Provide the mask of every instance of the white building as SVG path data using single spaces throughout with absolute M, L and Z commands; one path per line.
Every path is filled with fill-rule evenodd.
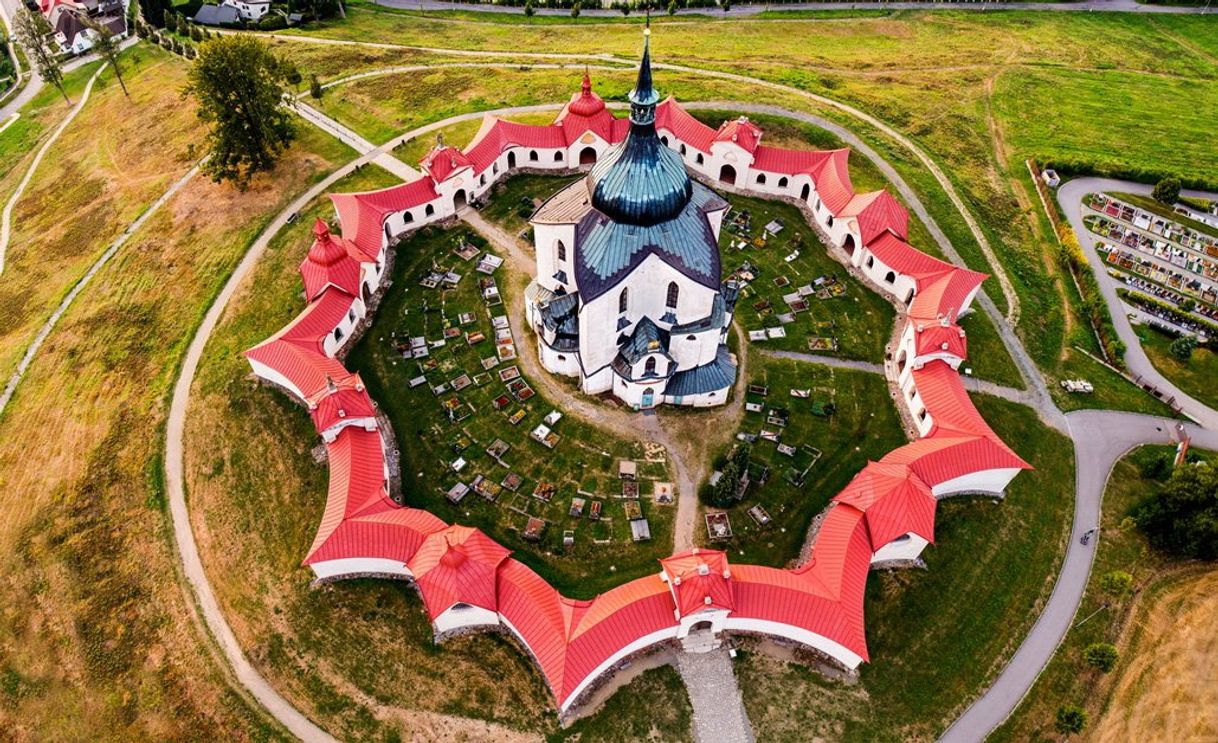
M 645 49 L 636 86 L 631 95 L 630 133 L 596 162 L 586 178 L 557 193 L 538 209 L 532 219 L 538 272 L 525 297 L 528 320 L 538 333 L 541 363 L 552 372 L 578 378 L 585 394 L 611 393 L 638 410 L 664 403 L 693 406 L 722 405 L 736 377 L 736 366 L 725 344 L 736 297 L 735 286 L 722 284 L 718 241 L 727 202 L 690 178 L 681 157 L 661 140 L 655 125 L 659 97 L 652 85 L 648 53 Z

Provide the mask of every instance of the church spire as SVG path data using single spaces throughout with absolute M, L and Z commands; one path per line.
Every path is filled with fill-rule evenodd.
M 644 46 L 635 87 L 631 92 L 629 98 L 632 104 L 630 118 L 632 123 L 638 125 L 652 125 L 655 120 L 655 108 L 660 98 L 653 85 L 649 49 L 650 30 L 649 21 L 644 30 Z

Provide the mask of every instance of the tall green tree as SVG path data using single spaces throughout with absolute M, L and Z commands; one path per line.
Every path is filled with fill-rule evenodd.
M 92 49 L 104 63 L 108 63 L 119 82 L 124 94 L 127 98 L 131 98 L 123 80 L 119 57 L 121 50 L 119 44 L 107 27 L 90 20 L 85 20 L 86 25 L 95 33 Z
M 24 47 L 34 67 L 44 81 L 56 87 L 69 104 L 71 101 L 63 84 L 63 72 L 59 55 L 48 46 L 54 32 L 47 19 L 40 13 L 36 13 L 23 6 L 18 12 L 16 17 L 15 32 L 20 42 Z
M 1133 516 L 1138 526 L 1147 536 L 1153 546 L 1182 556 L 1206 560 L 1218 559 L 1218 467 L 1187 464 L 1177 467 L 1164 487 L 1154 496 L 1134 510 Z
M 198 117 L 210 127 L 205 140 L 210 157 L 204 168 L 215 181 L 234 181 L 240 189 L 246 187 L 251 174 L 270 169 L 295 136 L 295 129 L 285 99 L 287 93 L 286 66 L 264 42 L 250 35 L 220 35 L 200 45 L 196 63 L 191 68 L 185 94 L 193 95 L 199 101 Z
M 1152 197 L 1162 203 L 1169 205 L 1173 205 L 1179 198 L 1181 190 L 1181 183 L 1179 178 L 1172 177 L 1165 178 L 1156 183 L 1152 191 Z

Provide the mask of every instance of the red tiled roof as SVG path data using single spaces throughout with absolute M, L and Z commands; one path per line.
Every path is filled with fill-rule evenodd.
M 810 150 L 793 150 L 763 145 L 759 145 L 754 152 L 753 168 L 773 173 L 778 173 L 790 175 L 805 174 L 811 175 L 818 170 L 830 156 L 830 151 Z
M 315 240 L 299 268 L 304 286 L 307 302 L 316 299 L 327 286 L 333 286 L 352 296 L 360 296 L 361 260 L 366 260 L 364 253 L 349 240 L 331 235 L 328 225 L 319 218 L 314 225 Z
M 539 666 L 543 676 L 556 698 L 561 698 L 562 681 L 566 663 L 566 641 L 573 605 L 531 569 L 515 559 L 509 558 L 502 562 L 497 573 L 498 612 L 519 634 L 520 639 L 528 648 Z
M 566 113 L 581 117 L 591 117 L 605 111 L 605 102 L 592 89 L 592 85 L 589 74 L 585 71 L 580 93 L 574 93 L 565 108 Z
M 902 239 L 908 238 L 909 213 L 886 189 L 863 194 L 855 195 L 842 210 L 840 216 L 857 218 L 862 245 L 868 245 L 877 237 L 887 231 Z
M 469 527 L 454 525 L 429 535 L 407 564 L 423 597 L 429 615 L 433 620 L 455 604 L 460 603 L 497 611 L 497 572 L 499 564 L 511 553 L 479 530 Z
M 698 120 L 682 108 L 673 98 L 669 97 L 657 106 L 655 125 L 657 129 L 667 129 L 679 140 L 696 149 L 708 154 L 716 133 L 714 129 Z
M 439 143 L 424 158 L 421 162 L 421 166 L 437 183 L 442 182 L 456 172 L 467 167 L 472 167 L 472 163 L 465 153 L 453 147 Z
M 725 121 L 719 128 L 714 136 L 714 141 L 725 142 L 733 142 L 742 148 L 753 153 L 758 147 L 762 133 L 761 129 L 755 124 L 749 121 L 747 117 L 742 116 L 737 119 Z
M 467 147 L 465 154 L 475 173 L 481 173 L 491 166 L 503 152 L 512 147 L 563 149 L 567 144 L 562 127 L 552 126 L 527 125 L 487 116 L 484 121 L 480 131 Z
M 913 337 L 916 356 L 940 354 L 946 353 L 962 359 L 967 357 L 967 337 L 963 328 L 945 318 L 928 321 L 910 318 L 909 321 L 913 327 Z
M 873 552 L 910 531 L 932 543 L 934 539 L 934 521 L 937 502 L 929 487 L 905 464 L 869 462 L 833 500 L 850 505 L 863 512 L 867 525 Z
M 424 175 L 418 179 L 388 188 L 369 192 L 330 195 L 340 219 L 343 237 L 352 240 L 363 251 L 378 255 L 384 240 L 383 228 L 385 217 L 391 212 L 403 211 L 417 207 L 438 198 L 433 179 Z
M 730 610 L 734 608 L 733 585 L 725 552 L 695 548 L 661 560 L 664 571 L 668 577 L 672 592 L 676 598 L 677 609 L 682 617 L 707 608 L 716 608 Z
M 375 407 L 358 374 L 350 374 L 337 379 L 327 378 L 326 385 L 306 400 L 316 430 L 320 433 L 348 419 L 371 418 L 376 415 Z
M 814 184 L 822 202 L 831 213 L 836 215 L 847 205 L 854 195 L 848 168 L 849 149 L 831 150 L 818 170 L 813 173 Z
M 967 307 L 968 302 L 987 275 L 982 273 L 954 266 L 953 270 L 927 280 L 919 282 L 918 291 L 909 309 L 909 317 L 925 320 L 946 317 L 954 320 Z
M 353 302 L 353 298 L 339 291 L 325 291 L 317 300 L 310 304 L 290 323 L 272 337 L 245 352 L 247 359 L 256 361 L 278 372 L 286 378 L 308 399 L 324 388 L 328 379 L 345 378 L 348 373 L 340 363 L 324 355 L 322 341 L 343 321 Z
M 996 437 L 972 434 L 963 434 L 944 429 L 932 431 L 929 436 L 899 447 L 883 457 L 880 462 L 906 464 L 925 482 L 932 487 L 966 475 L 993 469 L 1031 469 L 1029 465 L 1016 455 Z
M 970 434 L 997 437 L 974 405 L 963 385 L 961 375 L 944 361 L 934 360 L 912 371 L 912 377 L 922 402 L 933 422 L 932 433 L 941 429 L 960 434 Z
M 920 293 L 925 282 L 931 281 L 953 271 L 955 267 L 951 264 L 922 252 L 891 232 L 883 232 L 875 237 L 866 247 L 879 261 L 897 273 L 910 276 L 914 279 Z

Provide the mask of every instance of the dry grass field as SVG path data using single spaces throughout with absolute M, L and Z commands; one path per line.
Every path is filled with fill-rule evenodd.
M 1096 743 L 1115 743 L 1156 740 L 1205 741 L 1218 739 L 1218 684 L 1214 684 L 1214 671 L 1218 661 L 1218 571 L 1210 570 L 1171 581 L 1148 600 L 1133 621 L 1133 657 L 1128 659 L 1117 681 L 1106 711 L 1096 722 L 1088 738 Z
M 164 405 L 185 341 L 253 235 L 290 197 L 352 154 L 332 141 L 306 130 L 274 173 L 257 179 L 246 194 L 196 177 L 142 229 L 78 298 L 31 368 L 0 423 L 0 730 L 5 740 L 268 739 L 280 736 L 229 684 L 195 624 L 177 574 L 177 563 L 163 507 L 160 458 Z M 185 170 L 184 142 L 195 125 L 173 82 L 182 78 L 183 63 L 140 46 L 141 66 L 127 80 L 138 103 L 127 103 L 116 86 L 95 90 L 98 120 L 114 137 L 98 137 L 96 130 L 67 132 L 18 223 L 26 239 L 0 285 L 0 293 L 13 302 L 11 287 L 39 285 L 38 302 L 57 298 L 70 271 L 82 264 L 147 201 Z M 33 298 L 10 311 L 17 320 L 42 314 Z M 49 234 L 35 243 L 30 237 L 40 225 Z M 19 346 L 16 332 L 5 336 L 9 349 Z

